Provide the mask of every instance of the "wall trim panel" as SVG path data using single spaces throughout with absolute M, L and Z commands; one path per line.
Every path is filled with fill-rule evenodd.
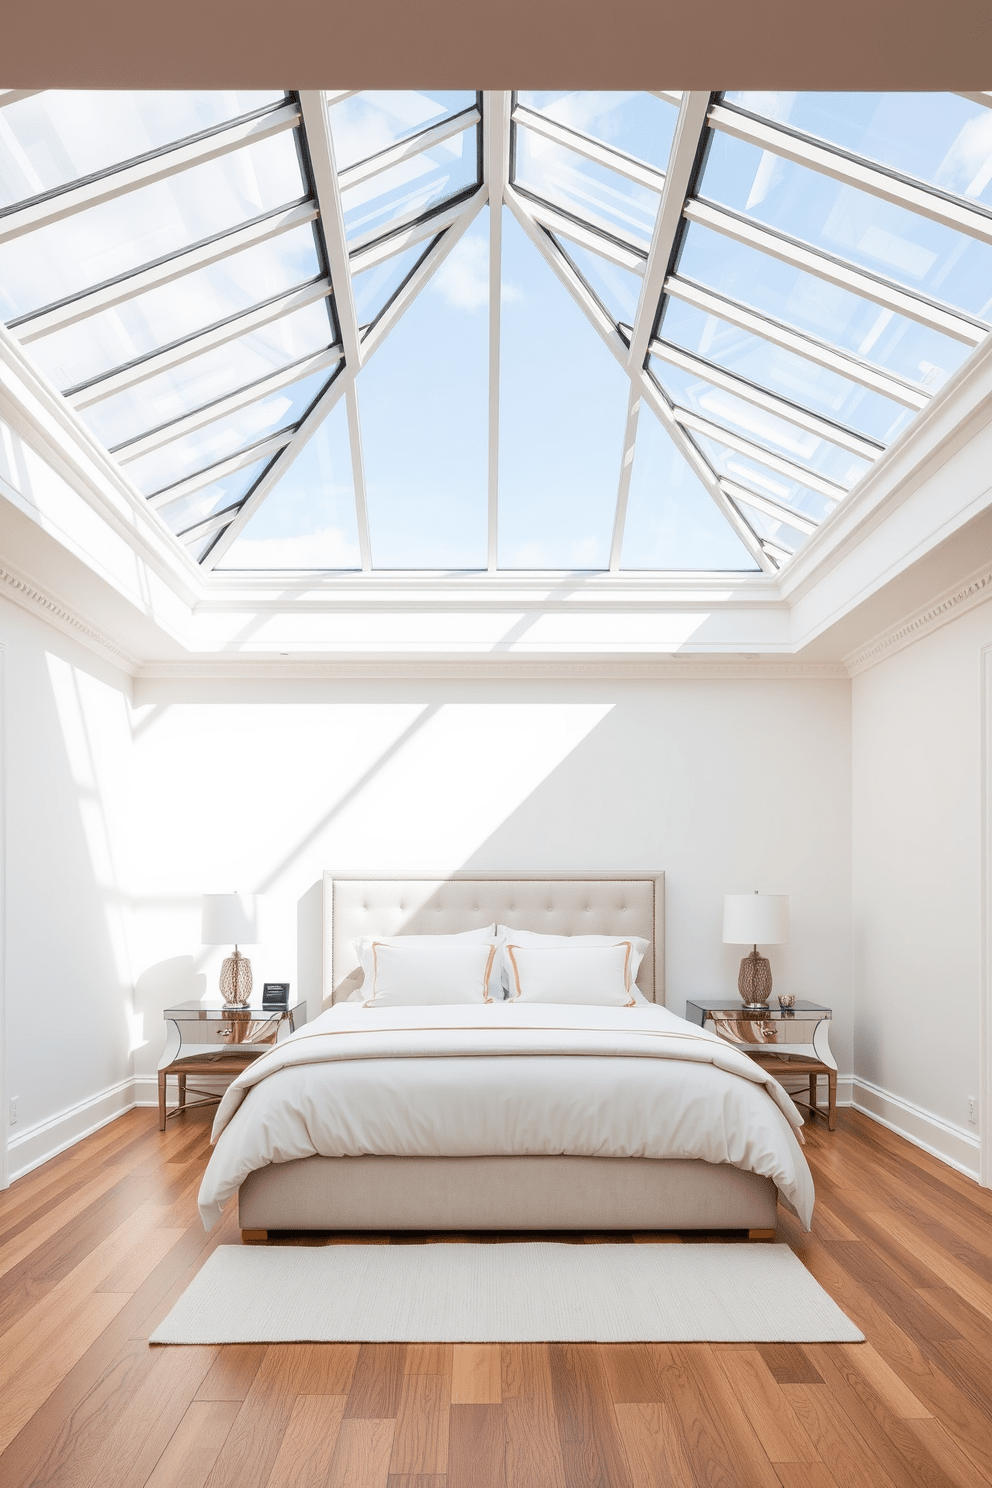
M 980 1143 L 977 1133 L 950 1122 L 861 1077 L 854 1077 L 851 1105 L 855 1109 L 977 1182 L 979 1173 Z
M 134 1077 L 128 1077 L 8 1139 L 9 1178 L 12 1182 L 69 1148 L 133 1108 L 135 1103 Z

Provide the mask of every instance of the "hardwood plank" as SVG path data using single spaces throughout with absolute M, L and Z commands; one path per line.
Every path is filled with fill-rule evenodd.
M 566 1483 L 574 1488 L 631 1488 L 630 1472 L 620 1440 L 616 1418 L 610 1403 L 605 1374 L 596 1349 L 587 1345 L 552 1344 L 548 1350 L 553 1394 Z
M 500 1344 L 462 1344 L 453 1346 L 453 1359 L 451 1375 L 451 1404 L 502 1404 Z
M 298 1395 L 294 1400 L 290 1417 L 267 1483 L 267 1488 L 325 1488 L 340 1428 L 343 1420 L 346 1396 Z
M 447 1480 L 446 1474 L 430 1474 L 426 1475 L 414 1474 L 389 1474 L 386 1481 L 388 1488 L 446 1488 Z
M 547 1346 L 542 1344 L 502 1345 L 502 1384 L 505 1445 L 505 1468 L 507 1488 L 565 1488 L 564 1468 L 557 1423 Z
M 992 1355 L 992 1325 L 984 1314 L 973 1307 L 967 1299 L 949 1287 L 934 1287 L 920 1290 L 921 1298 L 951 1322 L 961 1337 L 969 1341 L 976 1347 Z
M 184 1228 L 154 1228 L 131 1246 L 117 1265 L 104 1276 L 95 1289 L 99 1291 L 133 1293 L 175 1245 L 181 1241 L 186 1232 Z
M 259 1344 L 235 1344 L 222 1347 L 213 1365 L 198 1389 L 196 1399 L 202 1401 L 243 1401 L 256 1375 L 266 1353 L 266 1346 Z
M 408 1344 L 405 1365 L 405 1373 L 412 1374 L 451 1375 L 453 1366 L 453 1345 L 441 1343 Z
M 239 1488 L 266 1488 L 274 1468 L 298 1398 L 326 1395 L 330 1393 L 313 1387 L 324 1382 L 324 1372 L 315 1352 L 319 1345 L 269 1345 L 261 1365 L 238 1411 L 235 1421 L 207 1480 L 206 1488 L 227 1488 L 236 1483 Z M 331 1397 L 340 1402 L 343 1415 L 345 1396 Z M 333 1420 L 337 1405 L 328 1408 Z M 304 1407 L 303 1423 L 309 1420 Z
M 865 1488 L 866 1476 L 870 1475 L 871 1488 L 906 1488 L 906 1483 L 893 1480 L 875 1460 L 870 1449 L 843 1412 L 836 1409 L 828 1385 L 788 1384 L 781 1386 L 796 1416 L 824 1462 L 828 1464 L 837 1488 Z
M 350 1418 L 342 1422 L 327 1478 L 327 1488 L 385 1488 L 388 1476 L 394 1429 L 394 1422 L 390 1420 L 377 1421 L 366 1418 Z
M 696 1481 L 710 1488 L 740 1488 L 751 1480 L 742 1473 L 740 1462 L 723 1434 L 713 1403 L 701 1391 L 698 1377 L 689 1365 L 694 1349 L 683 1346 L 672 1350 L 672 1362 L 663 1368 L 662 1375 L 665 1391 L 665 1403 Z
M 201 1488 L 210 1472 L 237 1414 L 237 1403 L 194 1400 L 188 1407 L 146 1483 L 144 1488 Z
M 404 1377 L 406 1345 L 390 1344 L 362 1344 L 359 1350 L 349 1393 L 346 1416 L 373 1419 L 392 1419 L 396 1418 Z
M 717 1362 L 761 1444 L 761 1448 L 773 1464 L 792 1461 L 818 1461 L 819 1456 L 794 1415 L 779 1385 L 772 1376 L 756 1348 L 737 1351 L 722 1350 L 716 1353 Z
M 917 1436 L 931 1458 L 939 1463 L 945 1474 L 961 1488 L 981 1488 L 992 1483 L 992 1466 L 987 1464 L 983 1467 L 976 1462 L 976 1456 L 965 1451 L 939 1421 L 931 1417 L 926 1419 L 915 1419 L 908 1422 L 909 1429 Z
M 462 1404 L 451 1407 L 446 1488 L 505 1488 L 503 1417 L 500 1406 L 479 1404 Z
M 654 1345 L 638 1343 L 603 1345 L 600 1350 L 611 1400 L 614 1404 L 658 1402 L 664 1399 L 660 1369 L 671 1362 L 670 1350 Z
M 681 1440 L 664 1405 L 655 1401 L 618 1404 L 614 1408 L 621 1440 L 636 1488 L 695 1488 L 696 1483 Z
M 740 1483 L 754 1484 L 756 1488 L 777 1488 L 777 1476 L 764 1444 L 757 1434 L 721 1367 L 715 1350 L 709 1345 L 683 1346 L 673 1350 L 697 1381 L 701 1398 L 707 1401 L 719 1423 L 719 1432 L 732 1455 Z M 795 1439 L 783 1432 L 782 1449 L 789 1458 L 807 1460 L 808 1450 L 800 1450 Z M 782 1389 L 772 1382 L 776 1390 Z
M 448 1433 L 452 1378 L 448 1375 L 407 1375 L 403 1380 L 396 1416 L 389 1469 L 391 1473 L 437 1473 L 446 1471 L 448 1456 Z
M 842 1357 L 846 1364 L 840 1364 L 847 1374 L 853 1371 L 866 1381 L 893 1414 L 903 1419 L 927 1419 L 932 1414 L 869 1342 L 861 1344 L 841 1345 Z
M 810 1361 L 802 1346 L 790 1344 L 758 1344 L 757 1350 L 773 1378 L 778 1384 L 799 1383 L 821 1383 L 820 1375 Z

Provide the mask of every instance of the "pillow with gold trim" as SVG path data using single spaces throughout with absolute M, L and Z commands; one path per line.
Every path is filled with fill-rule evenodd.
M 633 948 L 629 940 L 605 946 L 535 947 L 506 942 L 504 949 L 510 980 L 510 997 L 511 1001 L 579 1004 L 630 1007 L 635 1005 L 630 969 Z
M 428 946 L 405 946 L 384 941 L 372 941 L 372 974 L 366 983 L 367 991 L 363 1006 L 371 1008 L 424 1004 L 491 1003 L 490 980 L 498 988 L 497 947 L 495 940 L 490 941 Z

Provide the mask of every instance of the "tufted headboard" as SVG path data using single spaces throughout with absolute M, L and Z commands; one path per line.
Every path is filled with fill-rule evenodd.
M 664 874 L 587 874 L 492 872 L 473 870 L 446 875 L 420 874 L 361 876 L 323 874 L 323 1007 L 348 995 L 356 987 L 358 964 L 352 941 L 359 936 L 458 932 L 496 922 L 522 929 L 557 934 L 631 934 L 645 937 L 650 943 L 637 975 L 637 986 L 647 998 L 664 1004 L 665 932 Z

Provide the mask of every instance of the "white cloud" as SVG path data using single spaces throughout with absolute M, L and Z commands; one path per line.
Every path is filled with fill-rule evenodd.
M 219 569 L 323 569 L 356 568 L 361 565 L 357 545 L 347 539 L 340 528 L 328 527 L 306 535 L 252 539 L 240 538 L 219 565 Z
M 434 282 L 437 289 L 451 306 L 456 308 L 474 310 L 488 304 L 489 291 L 487 243 L 480 237 L 467 237 L 457 244 L 438 270 Z

